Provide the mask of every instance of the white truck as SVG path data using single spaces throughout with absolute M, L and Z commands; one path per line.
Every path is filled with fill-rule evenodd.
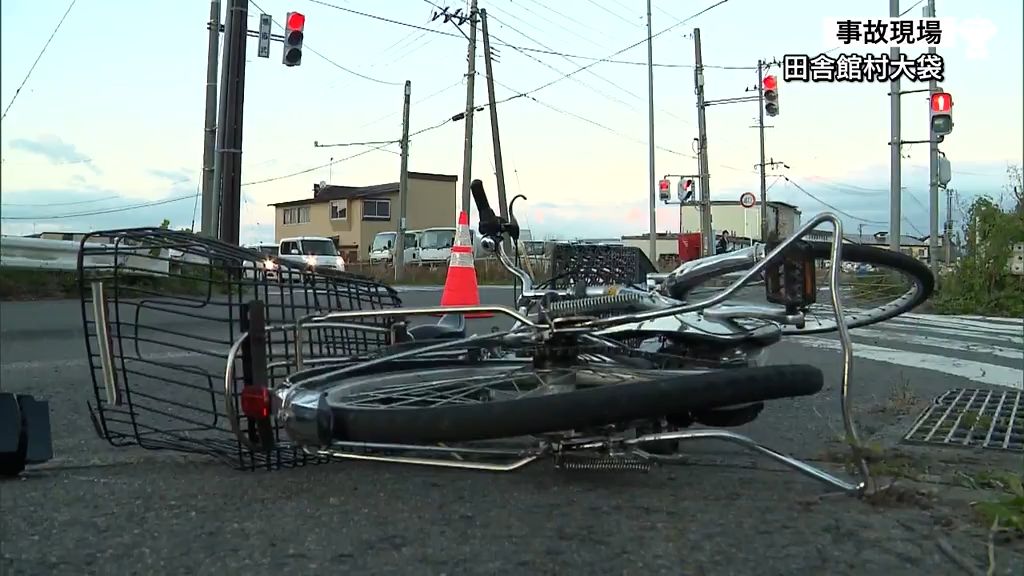
M 369 249 L 369 260 L 372 265 L 384 263 L 390 265 L 393 261 L 394 252 L 397 236 L 397 232 L 391 231 L 377 233 Z M 407 264 L 413 264 L 418 258 L 418 251 L 417 244 L 419 231 L 410 230 L 405 233 L 404 240 L 403 261 Z

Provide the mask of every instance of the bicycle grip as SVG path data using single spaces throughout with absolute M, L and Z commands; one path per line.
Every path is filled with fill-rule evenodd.
M 488 215 L 493 216 L 493 210 L 490 208 L 488 199 L 481 180 L 476 179 L 471 182 L 471 191 L 480 217 L 483 218 Z

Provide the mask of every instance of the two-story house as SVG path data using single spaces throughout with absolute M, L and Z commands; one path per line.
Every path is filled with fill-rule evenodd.
M 365 186 L 343 186 L 324 184 L 313 185 L 313 198 L 272 204 L 275 209 L 275 239 L 302 236 L 319 236 L 332 238 L 343 256 L 350 262 L 366 260 L 374 236 L 380 232 L 399 230 L 399 182 Z M 436 227 L 452 227 L 456 224 L 457 188 L 457 177 L 453 175 L 409 172 L 408 178 L 407 221 L 406 229 L 413 230 Z

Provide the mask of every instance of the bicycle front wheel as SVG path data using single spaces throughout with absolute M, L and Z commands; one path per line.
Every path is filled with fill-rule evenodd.
M 817 367 L 800 365 L 763 367 L 701 372 L 636 368 L 615 364 L 582 364 L 578 366 L 540 369 L 521 361 L 495 360 L 473 365 L 425 367 L 397 361 L 390 371 L 356 375 L 323 387 L 323 406 L 329 407 L 330 435 L 336 441 L 419 444 L 499 439 L 587 429 L 665 417 L 673 417 L 766 400 L 816 394 L 823 386 L 823 374 Z

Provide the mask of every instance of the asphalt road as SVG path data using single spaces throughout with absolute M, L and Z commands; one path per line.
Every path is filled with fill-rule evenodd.
M 200 458 L 111 446 L 96 437 L 84 403 L 92 394 L 77 301 L 0 303 L 0 382 L 6 391 L 28 392 L 51 400 L 56 459 L 16 480 L 0 483 L 0 574 L 270 574 L 282 571 L 384 574 L 902 574 L 966 574 L 938 543 L 947 542 L 961 559 L 983 569 L 987 565 L 986 530 L 976 519 L 967 502 L 989 496 L 945 483 L 945 473 L 1011 467 L 1020 460 L 988 452 L 921 449 L 895 446 L 918 412 L 938 394 L 957 387 L 1020 388 L 1024 329 L 1018 322 L 987 319 L 912 317 L 868 333 L 853 332 L 860 349 L 854 373 L 853 399 L 863 436 L 906 454 L 928 470 L 923 483 L 902 482 L 894 497 L 871 503 L 829 494 L 828 488 L 733 447 L 709 442 L 689 444 L 687 465 L 656 468 L 647 474 L 564 472 L 542 462 L 517 472 L 500 474 L 365 463 L 348 463 L 274 472 L 240 472 Z M 815 397 L 773 402 L 756 422 L 736 430 L 841 473 L 845 463 L 836 447 L 842 428 L 838 407 L 839 357 L 831 338 L 821 337 L 784 342 L 772 349 L 772 363 L 811 363 L 826 371 L 826 389 Z M 996 575 L 1024 572 L 1024 544 L 996 540 Z M 438 291 L 402 291 L 406 304 L 437 304 Z M 508 303 L 508 290 L 484 287 L 481 298 L 487 303 Z M 217 328 L 183 321 L 178 328 L 192 335 Z M 488 330 L 495 320 L 473 320 L 472 330 Z

